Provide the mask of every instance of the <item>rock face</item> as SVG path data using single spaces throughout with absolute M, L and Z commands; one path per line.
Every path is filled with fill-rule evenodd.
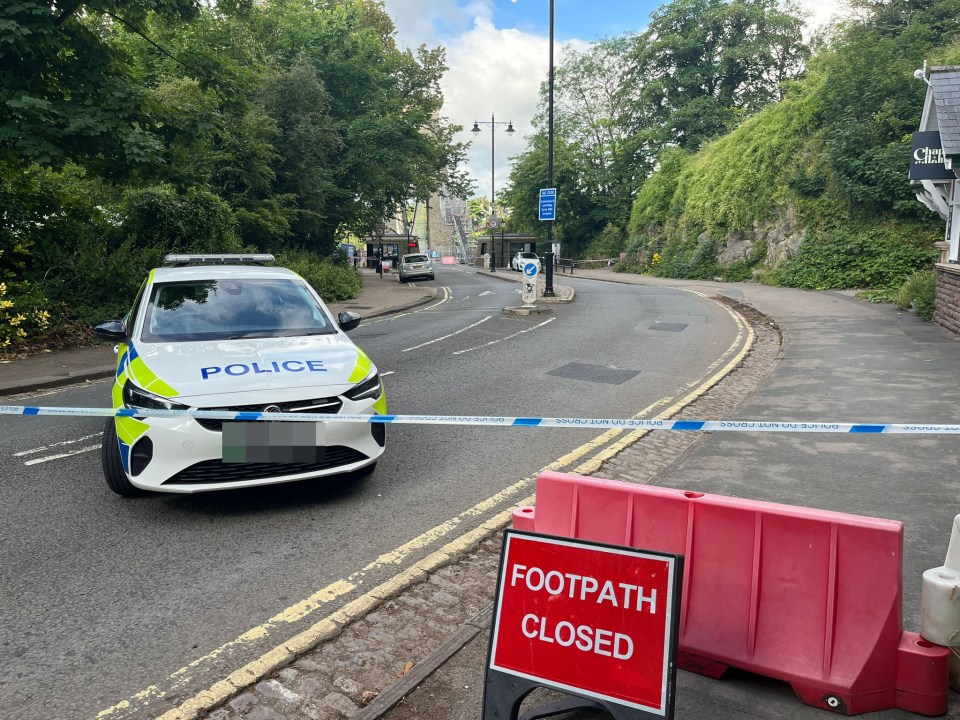
M 761 223 L 755 223 L 751 231 L 731 233 L 725 237 L 725 246 L 718 259 L 721 264 L 728 264 L 749 258 L 754 252 L 755 247 L 760 243 L 766 243 L 766 266 L 772 268 L 782 261 L 793 257 L 805 236 L 805 228 L 799 225 L 795 207 L 791 204 L 785 207 L 783 213 L 774 220 Z
M 762 222 L 755 222 L 750 229 L 742 231 L 732 231 L 721 237 L 712 237 L 706 232 L 700 233 L 696 239 L 699 253 L 704 252 L 712 239 L 717 240 L 722 248 L 716 260 L 722 265 L 728 265 L 757 256 L 757 249 L 762 243 L 765 247 L 765 258 L 761 267 L 771 269 L 795 256 L 806 235 L 806 229 L 801 223 L 794 205 L 790 203 L 781 207 L 780 212 L 776 218 Z M 669 237 L 674 239 L 679 232 L 681 242 L 686 240 L 685 231 L 651 224 L 640 231 L 641 235 L 651 239 L 657 238 L 662 242 Z
M 806 229 L 799 224 L 795 207 L 791 204 L 785 208 L 785 212 L 774 221 L 767 223 L 761 230 L 761 234 L 767 245 L 767 253 L 766 262 L 769 267 L 774 267 L 782 260 L 786 260 L 794 256 L 805 237 Z

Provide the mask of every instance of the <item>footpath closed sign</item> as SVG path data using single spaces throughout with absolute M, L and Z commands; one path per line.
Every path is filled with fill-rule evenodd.
M 510 530 L 505 534 L 492 633 L 488 671 L 506 673 L 585 698 L 601 701 L 668 718 L 672 717 L 679 610 L 679 579 L 683 570 L 680 556 Z

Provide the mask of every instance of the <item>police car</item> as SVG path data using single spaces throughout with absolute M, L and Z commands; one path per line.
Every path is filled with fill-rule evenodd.
M 113 407 L 147 411 L 195 409 L 269 413 L 386 414 L 386 400 L 377 367 L 345 334 L 362 320 L 355 313 L 341 312 L 336 321 L 313 287 L 290 269 L 266 265 L 274 260 L 271 255 L 167 255 L 166 266 L 151 270 L 126 318 L 102 323 L 94 329 L 98 336 L 118 343 L 118 365 L 112 392 Z M 108 486 L 119 495 L 132 496 L 151 491 L 186 493 L 271 484 L 373 469 L 385 446 L 383 423 L 283 421 L 235 422 L 185 416 L 163 417 L 146 414 L 110 418 L 102 439 L 102 466 Z

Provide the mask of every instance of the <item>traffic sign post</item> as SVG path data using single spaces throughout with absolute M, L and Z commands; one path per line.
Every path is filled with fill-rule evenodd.
M 490 268 L 491 272 L 496 272 L 496 256 L 495 231 L 499 225 L 499 219 L 495 216 L 491 216 L 487 222 L 487 227 L 490 231 L 491 251 L 491 259 Z
M 539 221 L 551 221 L 555 220 L 556 212 L 556 199 L 557 193 L 556 188 L 550 188 L 539 190 Z
M 549 243 L 552 235 L 552 223 L 556 218 L 556 207 L 557 193 L 556 188 L 540 189 L 539 200 L 539 221 L 549 221 L 547 228 L 547 238 Z M 553 274 L 555 259 L 552 243 L 545 256 L 545 281 L 544 297 L 555 297 L 553 286 Z
M 566 710 L 578 707 L 601 708 L 619 720 L 638 720 L 652 716 L 673 718 L 683 556 L 510 530 L 505 531 L 488 658 L 482 720 L 516 720 L 523 697 L 539 686 L 566 692 L 576 699 L 562 705 Z M 547 717 L 535 709 L 530 717 Z
M 523 286 L 521 293 L 521 299 L 526 304 L 533 304 L 537 301 L 538 281 L 539 271 L 536 264 L 531 261 L 523 265 L 522 270 L 524 275 Z

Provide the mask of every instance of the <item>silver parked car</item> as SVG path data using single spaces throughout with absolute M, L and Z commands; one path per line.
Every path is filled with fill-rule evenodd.
M 426 254 L 418 253 L 403 256 L 398 266 L 398 275 L 400 283 L 417 278 L 434 279 L 434 270 L 432 261 Z

